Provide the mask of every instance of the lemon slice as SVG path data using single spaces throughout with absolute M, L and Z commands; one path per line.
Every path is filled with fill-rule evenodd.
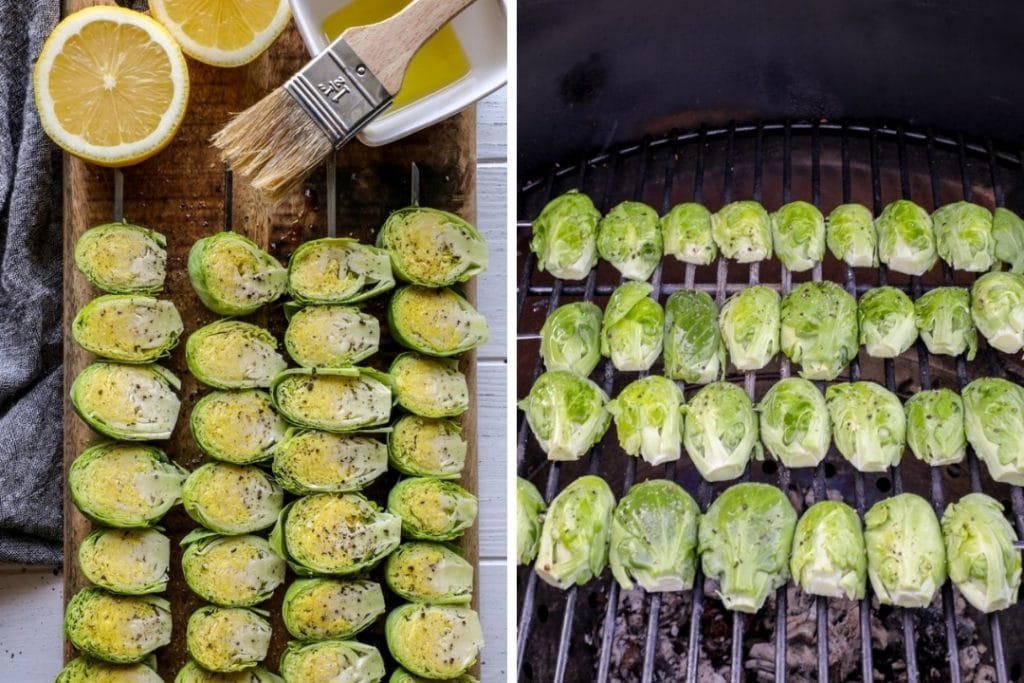
M 122 166 L 138 162 L 157 153 L 170 142 L 184 117 L 189 91 L 188 71 L 184 56 L 172 37 L 158 22 L 138 12 L 113 6 L 95 6 L 72 14 L 59 23 L 43 46 L 33 72 L 35 99 L 43 128 L 56 143 L 70 153 L 104 166 Z
M 285 28 L 290 20 L 290 8 L 287 0 L 150 0 L 149 6 L 153 16 L 169 30 L 187 54 L 204 63 L 224 67 L 240 66 L 253 60 L 269 47 Z

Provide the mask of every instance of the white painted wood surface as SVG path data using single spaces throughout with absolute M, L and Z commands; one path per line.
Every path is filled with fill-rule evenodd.
M 480 576 L 481 614 L 487 643 L 482 658 L 482 682 L 493 683 L 506 680 L 506 535 L 505 506 L 507 459 L 505 389 L 507 380 L 506 293 L 506 101 L 504 88 L 478 105 L 478 226 L 490 245 L 490 267 L 478 285 L 478 304 L 485 313 L 491 329 L 491 341 L 478 352 L 480 543 Z M 0 565 L 0 680 L 4 683 L 45 683 L 53 680 L 62 666 L 62 575 L 49 568 Z

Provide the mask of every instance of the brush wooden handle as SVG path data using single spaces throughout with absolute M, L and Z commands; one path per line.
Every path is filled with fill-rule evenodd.
M 348 28 L 341 36 L 386 89 L 394 96 L 400 88 L 410 61 L 423 44 L 447 23 L 475 0 L 415 0 L 401 11 L 384 21 L 371 25 Z

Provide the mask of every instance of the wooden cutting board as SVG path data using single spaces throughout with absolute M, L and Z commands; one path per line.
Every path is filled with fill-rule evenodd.
M 124 218 L 156 230 L 167 236 L 168 276 L 162 298 L 173 300 L 186 324 L 182 342 L 163 363 L 182 379 L 182 407 L 172 439 L 160 444 L 172 459 L 191 470 L 206 460 L 189 433 L 188 418 L 195 402 L 209 391 L 189 374 L 184 359 L 184 340 L 193 330 L 218 318 L 201 304 L 190 286 L 186 270 L 187 255 L 195 240 L 224 229 L 226 207 L 231 228 L 256 242 L 284 262 L 300 243 L 326 235 L 326 185 L 324 168 L 312 176 L 301 193 L 277 206 L 266 205 L 252 193 L 243 180 L 236 178 L 227 191 L 224 169 L 206 140 L 235 113 L 244 109 L 279 85 L 309 59 L 296 30 L 291 26 L 266 54 L 247 66 L 223 70 L 190 60 L 191 93 L 187 116 L 174 142 L 155 158 L 124 170 Z M 451 211 L 475 221 L 475 110 L 471 108 L 420 133 L 386 147 L 370 148 L 354 142 L 337 154 L 337 233 L 370 242 L 389 212 L 410 204 L 410 165 L 415 161 L 421 173 L 420 204 Z M 114 172 L 64 155 L 64 379 L 65 397 L 79 371 L 94 359 L 73 343 L 68 327 L 79 309 L 100 293 L 75 268 L 72 255 L 77 237 L 89 227 L 114 220 Z M 197 525 L 177 505 L 163 521 L 172 542 L 171 578 L 166 595 L 172 606 L 174 628 L 172 644 L 158 652 L 159 671 L 169 682 L 187 659 L 185 628 L 189 615 L 204 603 L 188 589 L 181 574 L 179 540 Z M 76 550 L 93 525 L 75 509 L 64 487 L 65 602 L 87 584 L 78 567 Z M 68 400 L 64 412 L 64 474 L 76 456 L 100 438 L 75 413 Z M 278 658 L 289 638 L 278 612 L 287 582 L 265 606 L 274 611 L 271 651 L 266 664 L 276 672 Z M 461 484 L 476 494 L 476 415 L 473 408 L 463 418 L 463 433 L 471 446 Z M 280 302 L 251 316 L 251 321 L 268 326 L 281 340 L 285 324 Z M 460 362 L 470 386 L 471 406 L 476 406 L 475 355 L 470 352 Z M 478 567 L 478 533 L 475 525 L 462 540 L 467 559 Z M 395 478 L 392 474 L 369 489 L 368 495 L 382 505 Z M 382 341 L 382 353 L 367 362 L 385 369 L 397 347 Z M 359 638 L 380 647 L 387 659 L 381 623 Z M 65 14 L 96 3 L 85 0 L 64 0 Z M 383 308 L 381 300 L 369 304 L 368 311 L 382 317 Z M 78 653 L 66 642 L 65 659 L 73 658 Z M 466 294 L 475 304 L 475 286 L 470 282 Z

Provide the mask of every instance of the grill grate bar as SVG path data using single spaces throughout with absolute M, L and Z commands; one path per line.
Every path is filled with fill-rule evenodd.
M 689 287 L 684 283 L 675 283 L 665 282 L 662 287 L 662 292 L 668 294 L 685 289 L 694 289 L 711 293 L 716 293 L 721 289 L 724 294 L 732 294 L 740 291 L 748 287 L 750 283 L 738 282 L 724 282 L 720 284 L 702 283 L 693 283 Z M 587 296 L 587 285 L 565 284 L 561 286 L 560 293 L 564 296 Z M 553 285 L 542 285 L 537 284 L 529 286 L 528 293 L 533 296 L 542 296 L 550 294 L 553 289 Z M 616 288 L 611 285 L 595 285 L 592 294 L 607 296 Z M 898 283 L 889 283 L 887 285 L 910 294 L 914 292 L 911 284 Z M 857 285 L 854 291 L 857 296 L 879 286 L 866 283 Z M 920 283 L 920 291 L 923 293 L 944 285 Z M 764 282 L 764 286 L 781 291 L 782 283 Z M 520 336 L 520 338 L 537 338 L 538 334 Z M 558 283 L 564 283 L 559 279 Z

